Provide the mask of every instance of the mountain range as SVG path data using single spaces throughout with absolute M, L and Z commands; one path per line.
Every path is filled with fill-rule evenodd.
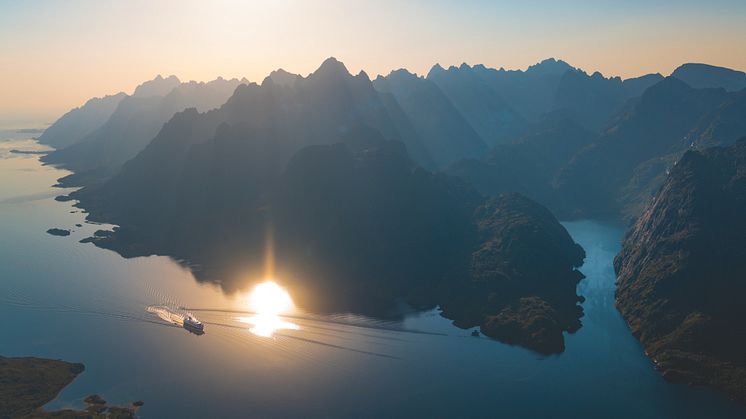
M 71 110 L 65 114 L 43 131 L 38 140 L 40 143 L 52 146 L 59 149 L 74 144 L 87 136 L 103 125 L 114 112 L 119 104 L 127 95 L 121 92 L 114 95 L 106 96 L 99 98 L 92 98 L 80 107 Z
M 190 107 L 205 111 L 218 107 L 224 103 L 239 84 L 246 81 L 236 79 L 226 80 L 221 78 L 205 83 L 190 82 L 182 83 L 174 76 L 164 78 L 160 76 L 137 87 L 133 94 L 122 98 L 103 124 L 96 129 L 42 158 L 45 163 L 57 164 L 67 169 L 75 171 L 76 175 L 68 180 L 67 185 L 76 185 L 74 179 L 103 177 L 114 172 L 125 162 L 142 150 L 175 113 Z
M 443 314 L 464 328 L 480 327 L 483 334 L 549 354 L 564 350 L 563 331 L 577 331 L 582 313 L 575 288 L 582 275 L 575 269 L 581 265 L 585 254 L 547 209 L 519 195 L 504 195 L 489 201 L 457 179 L 427 171 L 414 163 L 401 142 L 385 140 L 378 131 L 370 128 L 353 131 L 333 144 L 299 145 L 286 164 L 279 164 L 286 149 L 277 145 L 281 138 L 274 126 L 252 128 L 222 124 L 202 142 L 190 144 L 182 153 L 182 167 L 168 167 L 180 175 L 164 180 L 164 174 L 152 175 L 163 163 L 174 164 L 172 143 L 183 141 L 182 136 L 158 137 L 159 148 L 148 147 L 137 159 L 149 155 L 149 160 L 128 163 L 122 173 L 99 187 L 88 187 L 72 195 L 93 219 L 119 223 L 113 234 L 102 235 L 92 241 L 129 257 L 156 254 L 169 255 L 202 267 L 196 274 L 203 281 L 216 281 L 228 291 L 241 287 L 246 276 L 262 278 L 268 233 L 272 238 L 275 275 L 294 285 L 300 307 L 317 312 L 352 312 L 383 317 L 395 315 L 399 300 L 418 308 L 449 307 Z M 195 132 L 196 113 L 188 111 L 173 119 L 164 132 Z M 135 174 L 149 181 L 150 190 L 134 183 Z M 547 244 L 543 247 L 531 246 L 534 239 Z M 146 194 L 160 192 L 166 199 Z
M 618 259 L 620 310 L 654 358 L 692 361 L 696 347 L 714 350 L 701 365 L 715 366 L 736 361 L 719 351 L 724 326 L 710 334 L 690 334 L 687 325 L 723 325 L 721 319 L 741 314 L 732 303 L 716 313 L 711 306 L 692 307 L 681 298 L 697 286 L 657 277 L 671 266 L 669 256 L 687 254 L 689 233 L 710 222 L 711 214 L 697 212 L 707 196 L 719 202 L 710 209 L 732 218 L 740 204 L 740 137 L 746 135 L 746 92 L 740 85 L 743 73 L 711 66 L 684 64 L 666 78 L 657 73 L 626 80 L 580 70 L 553 58 L 517 72 L 481 66 L 433 67 L 425 77 L 400 69 L 371 81 L 366 73 L 350 74 L 342 63 L 331 57 L 307 77 L 277 69 L 259 84 L 233 80 L 197 84 L 159 77 L 119 100 L 107 117 L 96 100 L 60 119 L 52 132 L 67 143 L 43 159 L 75 171 L 67 183 L 85 186 L 71 195 L 93 220 L 116 224 L 115 232 L 102 232 L 88 240 L 128 257 L 153 254 L 169 255 L 192 266 L 198 280 L 218 282 L 228 293 L 238 288 L 237 271 L 260 276 L 269 236 L 281 275 L 301 290 L 299 304 L 315 311 L 351 311 L 380 316 L 396 315 L 401 300 L 418 309 L 438 306 L 458 327 L 477 328 L 487 336 L 548 354 L 564 350 L 564 334 L 578 330 L 583 312 L 576 290 L 584 253 L 556 220 L 583 217 L 637 221 Z M 732 388 L 676 361 L 667 376 Z M 740 272 L 738 242 L 734 237 L 723 254 L 724 278 Z M 691 262 L 677 260 L 682 272 L 709 256 L 691 253 Z M 745 232 L 738 220 L 732 220 L 733 233 L 713 228 L 729 237 Z M 691 236 L 696 246 L 715 236 Z M 709 299 L 726 292 L 717 284 Z M 738 367 L 723 376 L 740 378 Z

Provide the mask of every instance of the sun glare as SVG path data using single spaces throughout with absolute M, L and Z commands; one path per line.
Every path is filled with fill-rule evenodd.
M 252 291 L 249 297 L 248 303 L 250 308 L 255 312 L 255 316 L 245 317 L 238 317 L 237 320 L 241 322 L 253 325 L 250 331 L 258 336 L 267 337 L 271 337 L 275 331 L 282 329 L 299 330 L 298 325 L 281 319 L 280 315 L 287 312 L 293 308 L 293 302 L 288 292 L 273 281 L 267 281 L 257 285 Z
M 288 292 L 272 281 L 268 281 L 257 285 L 250 294 L 249 301 L 251 309 L 260 315 L 279 315 L 291 309 L 293 304 Z

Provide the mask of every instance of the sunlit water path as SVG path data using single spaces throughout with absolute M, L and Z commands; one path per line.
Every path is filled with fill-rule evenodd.
M 0 141 L 0 316 L 4 330 L 0 338 L 0 354 L 8 356 L 43 356 L 85 363 L 87 369 L 49 407 L 81 407 L 83 397 L 96 392 L 115 404 L 141 399 L 146 402 L 140 413 L 145 418 L 184 417 L 559 417 L 723 418 L 743 416 L 744 410 L 709 390 L 666 383 L 657 373 L 613 306 L 614 277 L 611 262 L 618 249 L 623 229 L 588 221 L 564 224 L 588 253 L 580 293 L 587 297 L 582 330 L 567 337 L 567 350 L 563 355 L 546 357 L 484 338 L 473 338 L 432 311 L 412 315 L 397 323 L 344 314 L 330 316 L 303 312 L 282 302 L 285 298 L 275 294 L 283 309 L 251 306 L 252 284 L 236 294 L 226 295 L 216 286 L 197 283 L 189 270 L 165 257 L 125 259 L 112 252 L 77 242 L 103 226 L 87 224 L 70 202 L 57 202 L 52 198 L 62 191 L 50 187 L 66 172 L 39 165 L 38 155 L 10 154 L 10 149 L 39 149 L 33 141 Z M 205 335 L 192 334 L 179 325 L 178 317 L 190 312 L 205 323 Z M 72 230 L 69 237 L 57 237 L 45 233 L 52 226 Z

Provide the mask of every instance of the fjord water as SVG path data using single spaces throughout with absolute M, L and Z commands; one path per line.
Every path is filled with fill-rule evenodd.
M 198 283 L 187 269 L 166 257 L 124 259 L 116 253 L 78 242 L 103 226 L 89 224 L 71 202 L 57 202 L 53 198 L 64 191 L 50 187 L 67 172 L 39 164 L 37 155 L 9 153 L 11 149 L 38 150 L 39 146 L 31 140 L 0 141 L 0 317 L 3 329 L 0 339 L 0 355 L 50 357 L 85 363 L 86 369 L 48 408 L 81 407 L 83 397 L 96 392 L 114 404 L 143 399 L 142 417 L 573 417 L 742 417 L 746 411 L 709 389 L 668 384 L 658 374 L 614 307 L 613 257 L 618 251 L 623 228 L 590 221 L 565 222 L 565 227 L 588 252 L 579 293 L 585 296 L 583 328 L 566 338 L 566 352 L 558 356 L 543 357 L 524 349 L 469 336 L 469 332 L 453 327 L 435 311 L 413 314 L 398 322 L 372 320 L 351 315 L 321 316 L 294 311 L 286 320 L 298 325 L 268 337 L 250 333 L 251 326 L 239 319 L 247 309 L 247 294 L 255 278 L 247 278 L 246 291 L 227 295 L 216 285 Z M 147 311 L 151 307 L 190 307 L 207 325 L 207 333 L 199 337 Z M 72 230 L 69 237 L 50 236 L 45 230 L 55 227 Z

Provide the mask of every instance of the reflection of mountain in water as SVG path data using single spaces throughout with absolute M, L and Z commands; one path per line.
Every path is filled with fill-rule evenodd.
M 506 195 L 487 201 L 464 184 L 444 176 L 431 174 L 413 164 L 401 143 L 383 140 L 375 130 L 360 130 L 343 144 L 306 147 L 295 154 L 282 172 L 267 162 L 265 147 L 272 142 L 270 132 L 247 138 L 226 127 L 219 129 L 214 143 L 201 146 L 205 151 L 193 153 L 183 185 L 191 185 L 188 192 L 167 211 L 172 215 L 168 224 L 142 229 L 150 220 L 131 220 L 109 237 L 97 238 L 96 243 L 131 257 L 153 253 L 173 255 L 200 266 L 199 279 L 218 282 L 228 292 L 264 276 L 267 232 L 271 228 L 276 277 L 291 285 L 297 305 L 314 312 L 352 312 L 385 317 L 400 314 L 402 302 L 422 309 L 448 303 L 448 315 L 464 327 L 481 325 L 485 333 L 546 352 L 562 351 L 562 330 L 576 330 L 580 323 L 575 286 L 580 276 L 574 269 L 582 263 L 583 253 L 548 210 L 520 195 Z M 84 206 L 91 206 L 95 218 L 101 208 L 117 211 L 94 190 L 79 194 Z M 522 317 L 530 296 L 532 309 L 545 317 Z

